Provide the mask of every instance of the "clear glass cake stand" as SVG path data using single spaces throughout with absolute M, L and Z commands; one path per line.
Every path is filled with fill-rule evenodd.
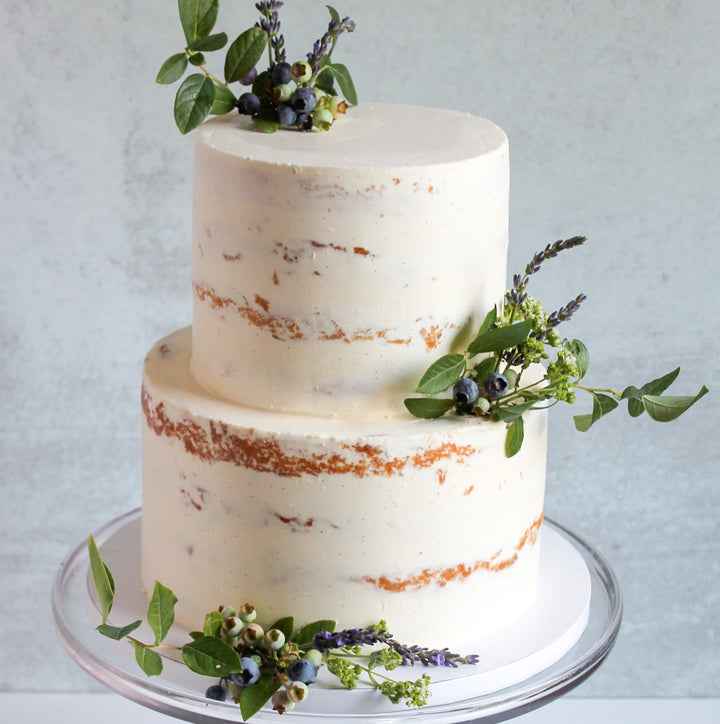
M 281 721 L 399 724 L 406 722 L 501 722 L 546 704 L 578 685 L 600 665 L 611 649 L 621 624 L 622 604 L 617 578 L 602 556 L 578 536 L 557 523 L 545 519 L 541 555 L 554 560 L 541 561 L 541 591 L 544 572 L 555 566 L 559 575 L 547 576 L 544 596 L 563 601 L 573 587 L 587 599 L 580 598 L 581 612 L 567 613 L 575 618 L 564 628 L 563 644 L 538 646 L 552 652 L 547 662 L 530 650 L 525 660 L 534 662 L 534 668 L 522 667 L 514 660 L 497 670 L 509 670 L 514 678 L 493 678 L 493 671 L 468 676 L 468 667 L 441 670 L 437 687 L 446 686 L 424 708 L 414 709 L 377 702 L 373 693 L 341 690 L 314 684 L 311 696 Z M 130 645 L 103 637 L 94 630 L 100 621 L 90 579 L 86 540 L 73 550 L 59 568 L 52 591 L 53 612 L 59 639 L 72 658 L 97 680 L 124 697 L 175 718 L 200 724 L 243 721 L 238 707 L 231 702 L 212 702 L 203 696 L 209 680 L 191 673 L 182 665 L 169 660 L 161 677 L 146 678 L 137 666 Z M 115 577 L 117 588 L 111 623 L 120 625 L 145 616 L 146 603 L 139 592 L 139 535 L 141 512 L 138 508 L 111 521 L 92 534 Z M 270 709 L 257 713 L 252 722 L 278 722 L 277 714 Z M 549 599 L 550 616 L 562 616 Z M 494 689 L 487 681 L 511 681 Z M 532 617 L 527 623 L 534 630 L 541 628 Z M 426 672 L 409 669 L 411 677 Z M 563 576 L 574 576 L 575 580 L 564 581 Z M 508 651 L 518 644 L 508 641 Z M 185 634 L 179 644 L 189 640 Z M 123 601 L 122 590 L 129 594 Z

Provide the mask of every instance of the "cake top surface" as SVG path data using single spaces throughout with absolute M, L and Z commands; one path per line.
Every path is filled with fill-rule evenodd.
M 225 154 L 276 164 L 341 168 L 410 168 L 460 162 L 507 151 L 507 137 L 501 129 L 490 121 L 464 112 L 382 103 L 364 103 L 350 109 L 345 117 L 333 126 L 332 133 L 305 133 L 293 131 L 271 134 L 259 132 L 247 116 L 228 114 L 208 121 L 199 128 L 197 141 Z

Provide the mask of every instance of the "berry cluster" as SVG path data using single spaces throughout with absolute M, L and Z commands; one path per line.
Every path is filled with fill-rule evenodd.
M 261 676 L 276 679 L 278 686 L 271 699 L 274 710 L 281 714 L 292 710 L 297 702 L 305 701 L 309 693 L 308 686 L 316 680 L 323 658 L 321 652 L 315 649 L 303 651 L 278 628 L 263 629 L 256 621 L 257 613 L 253 606 L 245 604 L 238 610 L 228 606 L 221 606 L 219 610 L 222 620 L 217 632 L 218 637 L 238 651 L 241 671 L 231 673 L 206 690 L 206 698 L 224 702 L 229 697 L 238 704 L 244 691 L 260 681 Z
M 240 82 L 245 85 L 252 85 L 252 90 L 241 95 L 237 103 L 237 109 L 240 114 L 247 115 L 286 127 L 306 131 L 315 129 L 328 130 L 336 119 L 347 111 L 347 103 L 342 97 L 326 91 L 317 86 L 311 86 L 314 75 L 311 65 L 305 61 L 299 61 L 293 64 L 283 61 L 272 64 L 268 71 L 258 74 L 256 68 L 249 72 Z

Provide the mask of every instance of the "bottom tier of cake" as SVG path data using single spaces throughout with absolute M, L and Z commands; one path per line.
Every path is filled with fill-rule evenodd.
M 146 358 L 142 397 L 144 417 L 143 456 L 142 581 L 149 592 L 157 579 L 178 595 L 177 619 L 187 626 L 201 628 L 205 613 L 220 605 L 254 604 L 264 624 L 291 614 L 299 625 L 318 619 L 337 619 L 339 627 L 366 626 L 383 619 L 398 639 L 427 646 L 463 646 L 507 625 L 532 603 L 537 587 L 539 536 L 543 515 L 547 419 L 543 411 L 526 415 L 524 445 L 516 457 L 504 457 L 505 425 L 454 416 L 431 421 L 403 418 L 376 421 L 291 415 L 241 407 L 216 398 L 198 386 L 189 372 L 191 329 L 186 327 L 158 342 Z

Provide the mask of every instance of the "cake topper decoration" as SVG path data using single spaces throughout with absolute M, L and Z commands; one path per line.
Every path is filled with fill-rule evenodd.
M 278 10 L 284 5 L 281 0 L 271 0 L 254 3 L 262 18 L 255 25 L 239 34 L 226 50 L 223 81 L 207 70 L 205 54 L 223 49 L 228 44 L 228 35 L 223 32 L 213 32 L 219 9 L 219 0 L 178 0 L 179 14 L 186 41 L 185 51 L 170 56 L 162 65 L 156 77 L 157 84 L 172 84 L 184 75 L 190 65 L 202 71 L 187 76 L 178 89 L 174 105 L 175 121 L 181 133 L 185 134 L 199 126 L 209 115 L 222 115 L 235 110 L 242 114 L 251 116 L 259 130 L 272 133 L 283 127 L 305 131 L 329 129 L 337 118 L 346 112 L 347 104 L 357 105 L 357 96 L 350 73 L 345 65 L 331 61 L 339 36 L 345 32 L 354 32 L 355 24 L 349 17 L 342 18 L 333 7 L 327 5 L 331 18 L 327 30 L 314 44 L 306 59 L 292 64 L 286 61 L 285 41 L 281 30 Z M 235 83 L 252 88 L 236 97 L 230 86 Z M 257 67 L 266 51 L 268 55 L 268 68 L 258 73 Z M 337 93 L 335 82 L 342 94 Z
M 190 632 L 190 641 L 181 646 L 168 645 L 165 640 L 173 625 L 175 605 L 179 600 L 170 589 L 157 582 L 148 606 L 147 623 L 154 637 L 151 643 L 142 642 L 133 634 L 143 624 L 141 619 L 123 626 L 109 625 L 108 620 L 115 596 L 115 584 L 111 571 L 103 560 L 93 537 L 88 537 L 88 552 L 94 585 L 103 621 L 96 629 L 100 634 L 117 641 L 127 639 L 134 651 L 137 664 L 147 676 L 159 676 L 163 671 L 163 657 L 180 654 L 183 663 L 193 672 L 217 680 L 204 692 L 208 699 L 224 701 L 230 698 L 239 705 L 243 720 L 247 721 L 270 701 L 275 711 L 283 715 L 308 697 L 310 684 L 314 683 L 322 665 L 346 688 L 354 690 L 361 679 L 395 704 L 403 702 L 409 707 L 426 705 L 430 694 L 430 677 L 424 673 L 414 681 L 396 680 L 385 674 L 401 666 L 411 665 L 456 667 L 463 664 L 475 665 L 478 661 L 478 655 L 461 656 L 450 651 L 403 645 L 394 638 L 383 621 L 374 626 L 335 631 L 335 622 L 331 620 L 315 621 L 296 629 L 293 617 L 281 618 L 266 629 L 259 625 L 255 608 L 247 603 L 237 609 L 224 605 L 206 615 L 201 631 Z M 371 653 L 363 653 L 363 647 L 373 647 Z
M 413 416 L 427 419 L 440 417 L 450 411 L 508 424 L 505 451 L 507 457 L 513 457 L 521 448 L 524 434 L 523 414 L 528 411 L 547 408 L 561 401 L 573 404 L 576 390 L 586 391 L 592 399 L 592 413 L 574 416 L 575 427 L 586 432 L 593 424 L 627 400 L 629 414 L 636 418 L 646 411 L 653 420 L 664 422 L 673 421 L 709 391 L 703 386 L 696 396 L 667 396 L 662 394 L 679 375 L 679 368 L 640 387 L 629 386 L 622 390 L 589 387 L 580 384 L 589 367 L 589 353 L 584 344 L 576 339 L 561 338 L 556 329 L 561 323 L 569 320 L 587 298 L 580 294 L 558 310 L 548 315 L 540 302 L 527 295 L 528 278 L 539 271 L 545 261 L 584 243 L 585 237 L 577 236 L 550 244 L 534 255 L 522 274 L 514 275 L 512 288 L 505 293 L 503 308 L 489 310 L 475 337 L 463 352 L 446 354 L 430 366 L 420 380 L 415 392 L 432 396 L 406 398 L 405 405 Z M 543 377 L 527 383 L 522 377 L 531 365 L 550 359 L 550 349 L 556 358 L 548 363 Z M 452 388 L 452 397 L 434 397 Z M 480 355 L 484 357 L 472 365 L 471 360 Z

